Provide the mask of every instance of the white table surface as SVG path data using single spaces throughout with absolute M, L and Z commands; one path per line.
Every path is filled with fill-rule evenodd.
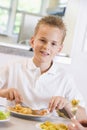
M 0 122 L 0 130 L 40 130 L 40 128 L 36 126 L 38 126 L 38 124 L 39 124 L 43 121 L 39 121 L 29 120 L 28 118 L 28 120 L 20 118 L 19 118 L 12 116 L 11 116 L 9 121 L 5 122 Z M 57 118 L 50 117 L 49 120 L 50 121 L 57 122 L 58 123 L 62 122 L 60 123 L 66 123 L 64 124 L 68 123 L 67 120 L 61 119 L 63 118 L 59 118 L 55 117 Z
M 39 122 L 35 121 L 27 120 L 19 118 L 13 117 L 12 116 L 8 122 L 0 122 L 0 129 L 3 130 L 38 130 L 38 128 L 36 128 L 36 124 Z

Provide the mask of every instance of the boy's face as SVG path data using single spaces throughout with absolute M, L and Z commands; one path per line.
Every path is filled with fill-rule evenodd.
M 41 62 L 39 63 L 44 62 L 51 62 L 55 56 L 56 55 L 61 51 L 63 45 L 61 45 L 63 34 L 62 34 L 63 32 L 59 29 L 55 27 L 52 27 L 48 25 L 43 24 L 41 25 L 40 26 L 37 33 L 34 37 L 31 38 L 31 45 L 34 51 L 34 60 Z

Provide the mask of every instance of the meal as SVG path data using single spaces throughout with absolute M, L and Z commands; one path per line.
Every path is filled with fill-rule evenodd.
M 75 118 L 78 108 L 79 104 L 79 100 L 73 99 L 71 102 L 72 107 L 71 110 L 74 116 L 74 118 Z
M 42 116 L 47 114 L 48 113 L 47 110 L 43 109 L 45 110 L 32 110 L 31 108 L 22 106 L 19 104 L 17 104 L 13 107 L 9 107 L 9 110 L 12 111 L 17 112 L 22 114 L 26 114 L 29 115 L 27 114 L 31 115 L 29 114 L 34 115 L 38 115 Z
M 73 99 L 71 102 L 72 106 L 76 106 L 79 105 L 79 100 Z
M 0 120 L 4 120 L 8 118 L 10 116 L 10 112 L 8 112 L 0 111 Z
M 0 105 L 0 121 L 3 120 L 5 120 L 9 118 L 10 117 L 10 113 L 6 106 Z
M 9 107 L 10 110 L 13 111 L 24 114 L 32 114 L 32 110 L 30 108 L 24 107 L 23 107 L 19 104 L 18 104 L 13 107 Z
M 47 109 L 42 109 L 44 110 L 33 110 L 33 112 L 35 115 L 39 115 L 43 116 L 48 114 L 48 113 Z
M 45 121 L 47 122 L 42 123 L 40 126 L 41 129 L 44 130 L 68 130 L 68 129 L 67 125 L 63 124 L 64 123 L 56 124 L 49 121 Z

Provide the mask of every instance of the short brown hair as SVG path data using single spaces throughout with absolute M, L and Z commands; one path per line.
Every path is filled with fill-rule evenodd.
M 62 42 L 62 44 L 64 40 L 66 35 L 66 28 L 64 23 L 62 19 L 63 18 L 59 18 L 61 17 L 50 15 L 52 16 L 46 16 L 40 19 L 37 24 L 35 28 L 35 30 L 34 34 L 36 35 L 41 24 L 44 24 L 49 25 L 53 27 L 56 27 L 63 31 L 63 35 Z

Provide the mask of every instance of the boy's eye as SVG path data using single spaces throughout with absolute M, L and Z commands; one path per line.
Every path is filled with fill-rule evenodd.
M 47 42 L 43 39 L 40 39 L 41 42 Z
M 56 43 L 52 43 L 53 46 L 56 46 Z

